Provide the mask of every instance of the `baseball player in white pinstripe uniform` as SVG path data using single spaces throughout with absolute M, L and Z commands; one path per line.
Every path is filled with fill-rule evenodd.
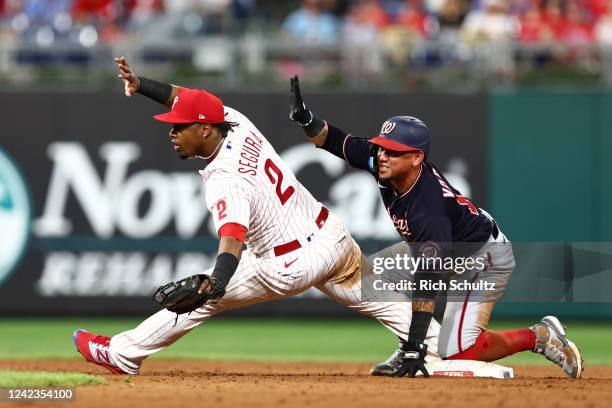
M 360 290 L 362 254 L 342 222 L 317 201 L 301 184 L 265 138 L 245 116 L 222 103 L 217 97 L 205 91 L 180 88 L 137 76 L 133 73 L 124 58 L 116 58 L 127 97 L 138 92 L 170 107 L 171 111 L 154 118 L 173 125 L 170 137 L 176 151 L 181 158 L 200 157 L 208 164 L 201 173 L 205 187 L 206 204 L 212 215 L 219 238 L 218 258 L 214 268 L 204 273 L 211 278 L 200 290 L 212 292 L 217 303 L 207 303 L 192 312 L 178 315 L 164 308 L 131 330 L 109 337 L 78 330 L 72 335 L 77 349 L 87 360 L 119 374 L 138 374 L 143 360 L 148 356 L 165 348 L 214 315 L 226 310 L 297 294 L 313 286 L 342 304 L 378 320 L 402 340 L 407 338 L 411 320 L 411 309 L 400 293 L 396 302 L 362 301 Z M 437 339 L 440 325 L 433 323 L 429 329 L 426 340 L 431 359 L 437 358 Z

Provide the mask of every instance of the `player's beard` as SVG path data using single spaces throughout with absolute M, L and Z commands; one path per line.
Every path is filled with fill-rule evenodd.
M 378 173 L 379 179 L 382 180 L 389 180 L 391 177 L 391 173 L 389 168 L 387 167 L 385 167 L 383 172 L 380 171 L 380 169 L 379 167 Z

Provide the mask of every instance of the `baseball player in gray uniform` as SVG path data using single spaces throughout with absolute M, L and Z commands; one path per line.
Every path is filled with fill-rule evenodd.
M 482 264 L 470 272 L 471 279 L 464 282 L 472 287 L 477 280 L 492 285 L 493 290 L 463 290 L 460 298 L 449 299 L 442 319 L 438 349 L 441 357 L 451 359 L 493 361 L 521 351 L 533 351 L 542 354 L 549 360 L 560 366 L 570 378 L 579 378 L 582 371 L 582 359 L 578 347 L 566 337 L 564 327 L 556 317 L 548 316 L 530 328 L 505 331 L 488 331 L 487 326 L 495 303 L 501 296 L 515 266 L 512 246 L 491 215 L 475 205 L 452 186 L 432 162 L 428 160 L 431 138 L 427 125 L 417 118 L 409 116 L 394 116 L 383 122 L 379 135 L 371 139 L 357 137 L 316 117 L 305 105 L 301 96 L 298 77 L 291 79 L 290 118 L 301 126 L 310 142 L 344 160 L 352 167 L 369 172 L 377 181 L 383 203 L 400 236 L 411 248 L 398 249 L 405 252 L 410 251 L 412 257 L 433 261 L 416 270 L 414 275 L 415 287 L 412 298 L 412 317 L 408 340 L 401 340 L 398 351 L 386 362 L 374 367 L 372 374 L 385 375 L 414 376 L 420 371 L 428 375 L 425 364 L 428 346 L 423 342 L 431 324 L 438 325 L 432 318 L 438 291 L 431 283 L 437 282 L 450 272 L 455 277 L 456 270 L 436 266 L 436 260 L 456 257 L 457 253 L 464 253 L 474 260 L 483 260 Z

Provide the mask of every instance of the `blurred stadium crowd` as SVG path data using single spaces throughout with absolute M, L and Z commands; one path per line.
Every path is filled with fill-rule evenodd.
M 600 77 L 603 83 L 610 83 L 612 36 L 612 0 L 313 0 L 291 1 L 269 0 L 0 0 L 0 76 L 9 77 L 13 64 L 45 65 L 50 63 L 91 64 L 101 49 L 132 54 L 148 62 L 185 61 L 201 71 L 219 71 L 234 78 L 249 75 L 259 77 L 266 72 L 285 77 L 291 72 L 307 71 L 313 81 L 350 77 L 353 85 L 382 81 L 390 77 L 401 78 L 408 87 L 427 75 L 435 81 L 455 81 L 467 73 L 478 82 L 489 81 L 515 82 L 519 75 L 539 67 L 563 67 L 582 74 Z

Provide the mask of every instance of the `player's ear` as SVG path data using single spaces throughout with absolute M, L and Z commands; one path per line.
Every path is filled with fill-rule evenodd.
M 418 151 L 415 157 L 415 160 L 413 164 L 416 167 L 421 165 L 425 158 L 425 155 L 423 151 Z
M 209 123 L 202 123 L 201 126 L 202 137 L 206 138 L 209 136 L 210 136 L 212 129 L 212 125 Z

